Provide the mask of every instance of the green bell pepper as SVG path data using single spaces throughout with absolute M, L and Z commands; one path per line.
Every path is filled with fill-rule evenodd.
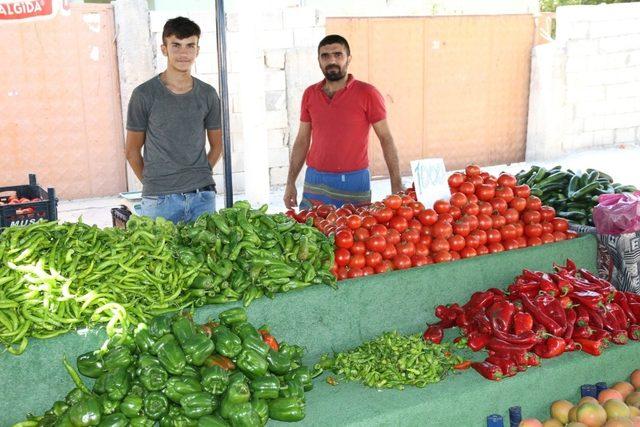
M 101 427 L 126 427 L 129 425 L 129 421 L 126 416 L 121 413 L 114 413 L 102 418 L 102 420 L 98 426 Z
M 95 393 L 100 394 L 105 393 L 106 388 L 106 384 L 107 374 L 106 372 L 104 373 L 98 377 L 94 383 L 92 390 Z
M 154 421 L 144 416 L 140 416 L 140 417 L 131 418 L 130 421 L 130 427 L 152 427 L 156 424 L 155 423 Z
M 132 381 L 129 393 L 129 395 L 138 396 L 143 397 L 146 392 L 146 390 L 140 381 L 138 377 Z
M 237 357 L 236 364 L 240 370 L 250 378 L 253 379 L 258 377 L 265 376 L 268 370 L 268 364 L 265 358 L 254 350 L 248 349 L 243 349 Z
M 212 340 L 202 333 L 192 335 L 182 346 L 186 357 L 187 362 L 196 366 L 201 366 L 207 357 L 212 354 L 215 349 L 214 343 Z
M 132 395 L 130 394 L 124 398 L 119 407 L 120 412 L 124 414 L 127 418 L 134 418 L 140 416 L 142 412 L 143 405 L 143 401 L 142 396 Z
M 261 339 L 261 336 L 254 326 L 248 322 L 244 322 L 236 324 L 232 327 L 232 331 L 237 335 L 244 341 L 247 337 L 251 337 Z
M 258 415 L 260 419 L 262 425 L 266 425 L 269 419 L 269 409 L 267 401 L 263 399 L 259 399 L 254 397 L 251 401 L 251 404 L 254 410 Z
M 182 374 L 182 376 L 197 379 L 195 380 L 200 380 L 201 376 L 196 368 L 190 365 L 186 365 Z
M 269 371 L 277 375 L 283 375 L 291 370 L 291 361 L 290 357 L 285 354 L 269 349 L 266 359 L 269 367 Z
M 305 391 L 309 391 L 313 389 L 313 385 L 311 373 L 307 366 L 301 366 L 284 375 L 286 380 L 299 379 L 304 388 Z
M 146 390 L 151 391 L 157 391 L 163 389 L 168 379 L 168 374 L 166 370 L 160 366 L 148 366 L 139 370 L 139 378 L 142 384 Z
M 250 384 L 250 389 L 253 397 L 261 399 L 274 399 L 279 396 L 280 388 L 280 383 L 277 377 L 273 376 L 266 376 L 253 379 Z
M 88 352 L 81 355 L 77 358 L 76 363 L 78 371 L 83 375 L 90 378 L 97 378 L 105 371 L 101 356 L 92 351 L 93 352 Z
M 305 404 L 301 399 L 293 397 L 283 397 L 281 398 L 275 399 L 268 402 L 269 410 L 269 417 L 275 420 L 289 422 L 295 422 L 303 420 L 305 416 Z
M 243 348 L 247 349 L 251 349 L 255 351 L 264 357 L 267 355 L 271 347 L 263 341 L 262 338 L 258 338 L 253 336 L 248 336 L 242 339 L 242 344 Z
M 139 371 L 148 367 L 162 367 L 161 363 L 160 362 L 157 358 L 153 356 L 148 353 L 144 353 L 139 356 L 137 364 L 138 368 L 138 372 Z
M 199 381 L 193 378 L 186 377 L 182 376 L 183 377 L 171 377 L 166 383 L 164 394 L 172 401 L 178 404 L 185 395 L 202 391 L 202 387 Z
M 201 417 L 198 421 L 198 427 L 230 427 L 230 424 L 218 415 L 208 415 Z
M 161 418 L 159 423 L 160 427 L 198 427 L 198 421 L 194 419 L 190 419 L 183 414 L 178 412 L 179 413 L 174 414 L 170 412 L 170 413 Z
M 55 401 L 51 409 L 51 413 L 57 417 L 59 417 L 63 414 L 69 409 L 69 405 L 66 402 L 62 401 Z
M 147 417 L 154 420 L 158 420 L 164 416 L 168 412 L 169 406 L 168 400 L 162 393 L 154 391 L 147 394 L 143 401 L 144 412 Z
M 298 398 L 305 401 L 304 388 L 302 384 L 298 378 L 293 379 L 284 381 L 285 387 L 280 391 L 281 397 L 293 397 Z
M 261 419 L 254 409 L 251 403 L 243 403 L 235 406 L 231 411 L 229 418 L 232 426 L 253 427 L 262 427 Z
M 218 404 L 214 396 L 206 392 L 197 392 L 195 393 L 190 393 L 183 396 L 180 400 L 180 404 L 185 415 L 190 418 L 196 419 L 202 416 L 212 414 Z
M 74 388 L 66 395 L 65 399 L 65 403 L 70 406 L 75 405 L 73 404 L 77 403 L 85 397 L 85 394 L 78 388 Z
M 174 336 L 170 334 L 167 334 L 160 338 L 155 344 L 153 348 L 160 362 L 167 371 L 172 374 L 177 375 L 181 374 L 183 372 L 186 365 L 186 358 L 183 351 L 180 347 Z
M 106 376 L 105 383 L 105 391 L 110 399 L 116 401 L 122 400 L 129 392 L 130 384 L 129 375 L 126 368 L 116 368 L 115 370 L 109 371 L 104 375 Z
M 239 380 L 230 383 L 228 387 L 227 391 L 224 395 L 223 400 L 223 404 L 225 403 L 233 405 L 241 403 L 249 402 L 250 398 L 250 390 L 248 385 L 245 381 Z M 223 418 L 229 418 L 222 413 Z
M 290 361 L 300 364 L 302 358 L 304 354 L 304 350 L 301 346 L 287 344 L 285 343 L 281 343 L 278 350 L 280 354 L 287 356 L 292 360 Z
M 152 336 L 146 324 L 140 323 L 137 328 L 134 335 L 134 341 L 140 353 L 145 353 L 150 351 L 154 344 L 155 340 Z
M 220 395 L 226 390 L 229 383 L 229 372 L 217 365 L 213 365 L 202 370 L 202 378 L 201 382 L 203 389 L 215 395 Z
M 167 316 L 157 316 L 150 321 L 148 329 L 150 334 L 152 338 L 157 340 L 167 334 L 171 333 L 171 318 Z
M 78 427 L 97 426 L 101 420 L 101 405 L 95 397 L 87 397 L 71 406 L 69 410 L 69 419 L 72 425 Z
M 118 409 L 119 403 L 120 402 L 109 399 L 107 395 L 100 395 L 102 396 L 98 396 L 98 400 L 101 405 L 101 413 L 104 415 L 109 415 L 114 413 Z
M 55 424 L 55 427 L 76 427 L 72 423 L 70 419 L 70 412 L 68 411 L 65 413 L 59 418 L 58 419 Z
M 173 322 L 171 326 L 172 332 L 175 337 L 182 346 L 190 337 L 196 333 L 196 327 L 192 320 L 185 316 L 179 315 Z
M 231 326 L 237 324 L 248 321 L 247 314 L 244 308 L 240 307 L 229 309 L 224 311 L 219 314 L 219 319 L 221 323 L 227 326 Z
M 108 371 L 114 370 L 118 368 L 126 368 L 130 366 L 133 360 L 130 350 L 127 347 L 121 346 L 110 349 L 103 358 L 103 362 L 104 368 Z
M 241 340 L 237 335 L 230 331 L 221 331 L 223 332 L 218 332 L 214 335 L 215 347 L 218 353 L 224 356 L 232 358 L 238 355 L 242 349 L 242 344 Z

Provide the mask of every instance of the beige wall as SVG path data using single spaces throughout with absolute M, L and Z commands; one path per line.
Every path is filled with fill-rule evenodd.
M 72 4 L 70 16 L 59 15 L 51 20 L 0 25 L 0 57 L 3 61 L 0 83 L 0 186 L 28 183 L 27 173 L 36 173 L 40 183 L 56 188 L 58 196 L 65 199 L 110 195 L 126 190 L 123 134 L 119 93 L 112 5 Z
M 493 16 L 408 17 L 402 18 L 327 18 L 327 33 L 343 34 L 350 42 L 353 57 L 350 70 L 356 77 L 374 84 L 382 93 L 386 101 L 389 122 L 400 154 L 402 173 L 410 173 L 410 160 L 428 157 L 443 157 L 448 169 L 460 168 L 471 162 L 486 165 L 514 162 L 524 160 L 529 89 L 530 59 L 535 29 L 533 15 L 501 15 Z M 370 151 L 372 175 L 388 175 L 377 138 L 372 133 Z

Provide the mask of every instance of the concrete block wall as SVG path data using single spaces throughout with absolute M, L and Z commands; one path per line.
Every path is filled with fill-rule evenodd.
M 545 159 L 571 151 L 598 147 L 640 142 L 640 3 L 622 3 L 609 5 L 560 7 L 557 11 L 557 27 L 556 40 L 548 46 L 537 46 L 534 50 L 532 66 L 532 86 L 530 102 L 529 135 L 527 146 L 527 160 Z M 534 82 L 541 82 L 547 74 L 546 84 L 534 91 Z M 558 117 L 562 120 L 553 120 L 551 116 Z

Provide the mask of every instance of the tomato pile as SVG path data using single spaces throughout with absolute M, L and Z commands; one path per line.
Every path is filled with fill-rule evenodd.
M 20 198 L 13 194 L 6 197 L 0 197 L 0 206 L 9 205 L 21 204 L 35 202 L 39 202 L 43 200 L 38 197 L 30 199 L 25 197 Z M 26 208 L 17 209 L 16 212 L 18 215 L 25 214 L 31 214 L 35 212 L 35 209 L 32 207 L 24 207 Z
M 497 178 L 471 164 L 464 171 L 451 174 L 448 179 L 451 195 L 450 200 L 437 200 L 431 209 L 417 201 L 413 190 L 388 196 L 382 201 L 359 207 L 347 205 L 337 209 L 329 205 L 319 205 L 295 214 L 292 210 L 287 213 L 302 223 L 312 218 L 314 226 L 326 235 L 335 237 L 335 263 L 333 271 L 339 280 L 466 258 L 574 238 L 576 233 L 568 229 L 568 220 L 556 217 L 555 209 L 543 205 L 538 197 L 532 196 L 528 185 L 518 185 L 515 176 L 503 173 Z

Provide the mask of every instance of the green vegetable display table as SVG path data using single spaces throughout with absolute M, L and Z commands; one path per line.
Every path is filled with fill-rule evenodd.
M 464 301 L 475 291 L 493 287 L 505 287 L 524 268 L 550 271 L 553 262 L 563 263 L 570 256 L 580 267 L 595 270 L 596 242 L 592 235 L 577 239 L 531 248 L 341 282 L 337 291 L 325 286 L 314 286 L 301 291 L 278 295 L 272 300 L 261 298 L 248 307 L 249 319 L 256 327 L 267 322 L 276 338 L 306 347 L 305 363 L 313 365 L 323 353 L 346 350 L 389 330 L 410 333 L 422 332 L 426 321 L 435 321 L 434 307 L 438 304 Z M 494 412 L 505 413 L 509 406 L 520 403 L 526 416 L 543 416 L 543 412 L 554 399 L 572 397 L 582 382 L 609 381 L 624 379 L 638 360 L 639 344 L 632 343 L 626 346 L 610 348 L 599 358 L 577 353 L 543 361 L 543 365 L 498 383 L 487 381 L 473 371 L 466 371 L 423 389 L 408 388 L 403 391 L 390 390 L 380 391 L 366 388 L 357 383 L 341 383 L 334 387 L 319 378 L 314 390 L 308 394 L 307 413 L 302 425 L 403 425 L 482 426 L 486 415 Z M 33 340 L 23 355 L 15 356 L 5 353 L 0 356 L 0 387 L 2 391 L 0 425 L 5 426 L 23 419 L 27 412 L 42 413 L 74 387 L 61 362 L 63 354 L 73 361 L 80 354 L 98 348 L 106 337 L 103 330 L 85 330 L 48 340 Z M 196 321 L 203 321 L 234 305 L 200 307 L 195 316 Z

